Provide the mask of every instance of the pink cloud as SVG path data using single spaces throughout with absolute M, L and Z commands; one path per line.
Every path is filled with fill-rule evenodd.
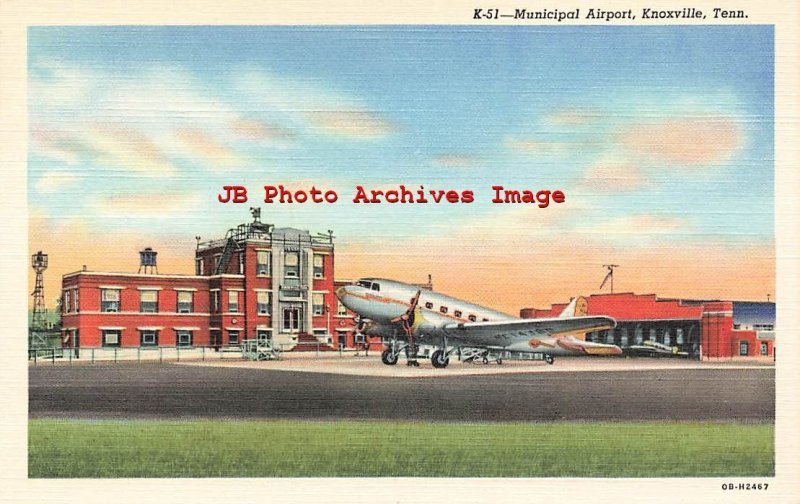
M 708 164 L 722 162 L 729 158 L 742 141 L 742 133 L 738 124 L 729 117 L 680 117 L 668 119 L 658 123 L 638 125 L 620 134 L 619 141 L 630 150 L 649 155 L 656 155 L 670 162 L 689 164 Z

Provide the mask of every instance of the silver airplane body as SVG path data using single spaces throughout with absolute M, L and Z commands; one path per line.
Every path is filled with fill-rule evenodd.
M 604 316 L 573 316 L 582 308 L 585 313 L 585 299 L 576 297 L 558 318 L 522 319 L 482 306 L 439 293 L 423 290 L 413 285 L 391 280 L 376 278 L 363 278 L 354 284 L 338 288 L 335 294 L 347 308 L 358 314 L 360 321 L 359 330 L 368 335 L 379 336 L 392 342 L 382 355 L 385 364 L 395 364 L 401 351 L 405 351 L 410 363 L 416 364 L 416 350 L 421 343 L 438 347 L 431 358 L 435 367 L 446 367 L 450 353 L 464 349 L 478 350 L 484 361 L 490 352 L 505 351 L 543 354 L 550 364 L 554 355 L 618 355 L 623 352 L 616 346 L 584 341 L 584 333 L 613 328 L 616 323 L 612 318 Z

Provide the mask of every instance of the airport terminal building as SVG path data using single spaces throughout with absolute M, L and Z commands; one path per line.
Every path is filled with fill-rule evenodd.
M 619 345 L 624 351 L 654 342 L 658 346 L 668 347 L 676 353 L 685 353 L 688 357 L 698 359 L 710 358 L 775 357 L 775 303 L 764 302 L 675 299 L 660 299 L 655 294 L 641 295 L 630 293 L 617 293 L 587 296 L 587 315 L 608 315 L 617 320 L 617 327 L 611 330 L 590 333 L 586 335 L 587 340 Z M 519 312 L 522 318 L 557 317 L 568 303 L 552 305 L 549 309 L 524 308 Z
M 220 347 L 239 344 L 246 339 L 270 340 L 287 350 L 304 346 L 332 348 L 338 344 L 337 335 L 353 327 L 352 318 L 342 311 L 334 294 L 334 246 L 332 233 L 312 235 L 307 231 L 264 224 L 256 217 L 254 221 L 229 230 L 224 238 L 197 244 L 194 259 L 195 275 L 170 275 L 157 273 L 156 252 L 148 248 L 140 252 L 140 267 L 137 273 L 115 273 L 83 270 L 64 275 L 62 282 L 62 346 L 70 348 L 192 346 Z M 349 323 L 337 324 L 337 318 L 349 319 Z

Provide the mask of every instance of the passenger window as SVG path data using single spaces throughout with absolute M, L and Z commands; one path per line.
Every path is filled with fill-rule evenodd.
M 486 318 L 483 318 L 482 321 L 487 322 L 490 320 Z
M 458 310 L 455 310 L 454 313 L 455 317 L 461 318 L 462 316 L 462 311 Z
M 366 281 L 358 281 L 357 284 L 359 286 L 369 289 L 372 287 L 372 282 Z
M 431 302 L 426 302 L 425 304 L 425 308 L 430 309 L 434 308 L 433 307 L 433 303 Z
M 371 289 L 375 291 L 380 291 L 380 284 L 376 283 L 373 283 Z
M 477 318 L 475 315 L 471 314 L 468 316 L 468 320 L 472 322 L 474 322 L 478 319 Z
M 440 308 L 440 312 L 444 314 L 446 314 L 448 312 L 448 308 L 445 306 L 441 306 Z

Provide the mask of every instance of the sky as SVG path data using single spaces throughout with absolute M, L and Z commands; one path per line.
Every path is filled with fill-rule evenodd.
M 61 275 L 85 266 L 94 271 L 137 271 L 139 250 L 149 245 L 159 251 L 159 273 L 192 273 L 195 236 L 220 239 L 227 229 L 250 220 L 249 206 L 261 206 L 264 222 L 336 234 L 336 277 L 380 276 L 422 282 L 431 273 L 435 289 L 514 313 L 526 305 L 539 307 L 598 292 L 608 263 L 621 264 L 615 276 L 615 290 L 678 297 L 762 300 L 774 295 L 773 29 L 769 26 L 525 27 L 426 26 L 252 27 L 121 27 L 31 27 L 28 36 L 30 250 L 50 254 L 45 286 L 48 306 L 59 296 Z M 363 205 L 351 203 L 358 184 L 370 189 L 412 188 L 474 190 L 475 202 L 468 204 Z M 263 186 L 281 184 L 294 189 L 333 189 L 340 195 L 337 204 L 263 204 Z M 492 204 L 493 184 L 520 190 L 563 190 L 566 202 L 549 206 Z M 224 185 L 246 185 L 251 201 L 240 206 L 216 201 Z

